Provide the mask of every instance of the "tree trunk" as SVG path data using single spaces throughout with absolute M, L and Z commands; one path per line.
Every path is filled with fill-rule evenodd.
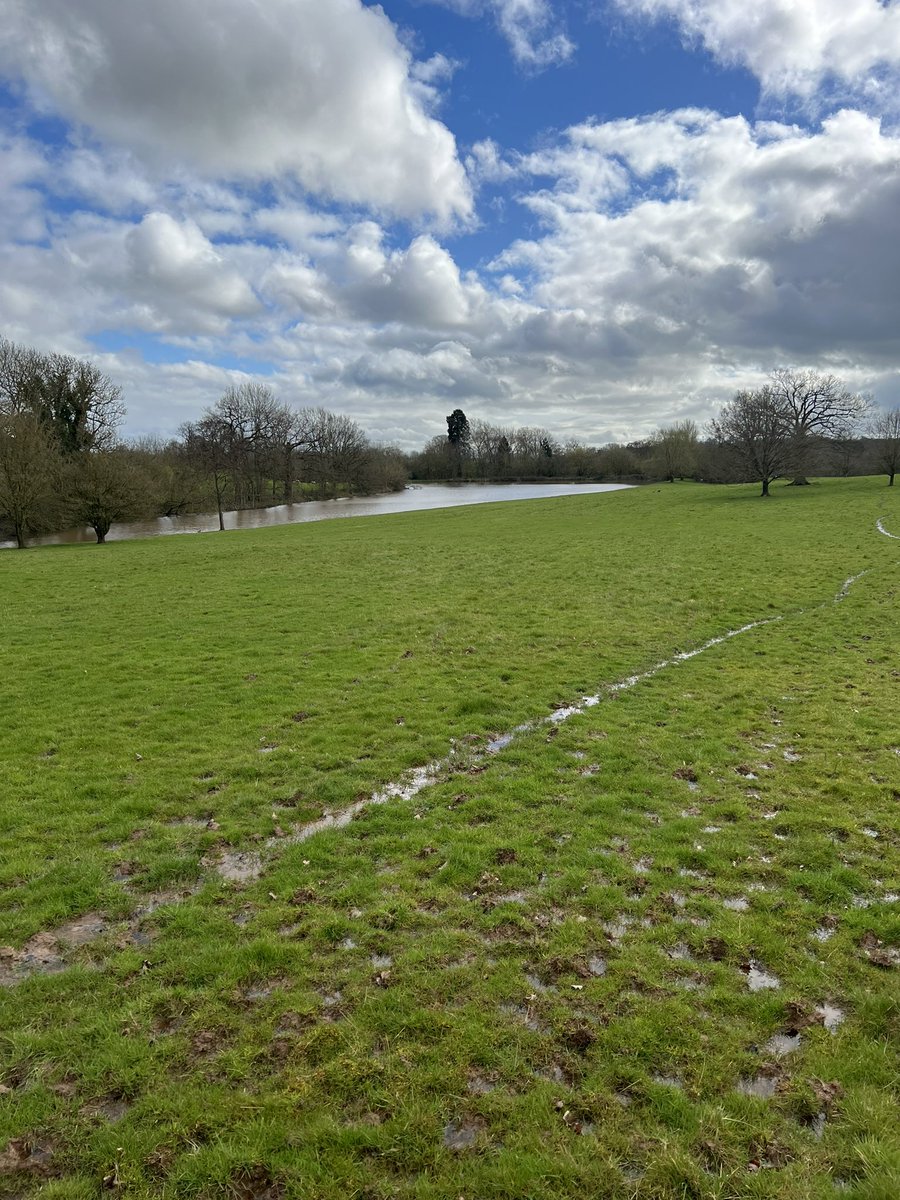
M 805 476 L 800 476 L 792 480 L 791 486 L 805 486 L 809 485 L 809 481 Z
M 768 478 L 764 478 L 762 482 L 762 486 L 761 497 L 768 497 L 770 493 L 769 492 L 769 484 L 770 482 Z
M 894 484 L 895 473 L 892 471 L 889 475 L 889 486 L 893 486 Z
M 15 524 L 15 533 L 17 548 L 23 549 L 27 548 L 27 541 L 24 527 L 21 523 L 17 522 Z

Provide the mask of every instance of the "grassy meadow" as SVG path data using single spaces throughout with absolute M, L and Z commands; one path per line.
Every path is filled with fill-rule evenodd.
M 895 1200 L 900 1194 L 900 901 L 900 633 L 900 545 L 875 527 L 900 535 L 900 491 L 875 478 L 773 488 L 664 485 L 614 493 L 235 532 L 0 554 L 0 846 L 0 1197 L 234 1197 L 238 1200 L 484 1200 L 753 1198 Z M 365 807 L 347 824 L 298 841 L 296 832 L 431 763 L 436 776 L 419 794 Z M 767 622 L 617 690 L 610 686 L 754 622 Z M 600 702 L 558 724 L 548 714 L 593 693 Z M 496 754 L 489 740 L 531 722 Z

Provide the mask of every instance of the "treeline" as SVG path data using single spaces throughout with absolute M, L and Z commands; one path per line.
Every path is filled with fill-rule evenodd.
M 552 478 L 578 480 L 639 482 L 684 479 L 712 482 L 761 482 L 764 496 L 775 478 L 790 478 L 795 485 L 805 483 L 809 475 L 851 475 L 886 473 L 891 484 L 900 465 L 900 409 L 879 410 L 869 399 L 851 392 L 836 376 L 809 371 L 776 370 L 761 390 L 738 392 L 702 433 L 696 422 L 685 420 L 661 427 L 645 440 L 594 447 L 573 439 L 561 444 L 547 429 L 496 426 L 480 420 L 469 421 L 460 408 L 447 416 L 447 434 L 433 437 L 420 452 L 406 457 L 411 478 L 424 480 L 522 480 Z
M 31 536 L 77 524 L 90 526 L 102 543 L 114 522 L 218 509 L 221 529 L 224 510 L 348 494 L 397 490 L 405 487 L 406 467 L 400 450 L 370 444 L 360 427 L 349 418 L 318 408 L 297 409 L 278 400 L 270 388 L 252 383 L 230 389 L 196 421 L 183 425 L 176 439 L 123 441 L 118 431 L 126 413 L 119 388 L 95 364 L 66 355 L 46 354 L 0 338 L 0 526 L 23 548 Z

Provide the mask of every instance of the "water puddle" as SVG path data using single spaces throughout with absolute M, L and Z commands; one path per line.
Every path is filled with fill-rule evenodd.
M 777 1078 L 766 1075 L 758 1075 L 752 1079 L 745 1078 L 738 1080 L 737 1091 L 746 1096 L 764 1099 L 771 1099 L 776 1094 L 778 1082 Z
M 591 974 L 596 977 L 601 977 L 605 975 L 607 970 L 607 962 L 602 956 L 593 956 L 588 959 L 588 968 Z
M 722 903 L 725 908 L 731 911 L 738 912 L 745 912 L 749 910 L 750 905 L 747 899 L 743 897 L 724 898 Z
M 477 1074 L 469 1077 L 466 1085 L 467 1089 L 471 1094 L 478 1095 L 487 1095 L 495 1090 L 496 1085 L 483 1076 Z
M 741 968 L 747 976 L 748 987 L 751 992 L 756 992 L 769 989 L 777 989 L 781 986 L 780 981 L 777 977 L 765 971 L 756 960 L 750 960 L 750 962 Z
M 457 1152 L 473 1149 L 476 1144 L 479 1130 L 474 1124 L 465 1122 L 450 1122 L 443 1128 L 442 1143 L 445 1148 Z
M 845 1018 L 844 1010 L 834 1005 L 824 1003 L 816 1007 L 815 1012 L 822 1020 L 822 1024 L 827 1031 L 834 1036 Z
M 783 757 L 786 762 L 795 763 L 802 760 L 802 756 L 793 749 L 788 747 L 783 753 Z
M 780 1057 L 794 1052 L 799 1049 L 801 1042 L 801 1034 L 796 1030 L 782 1033 L 778 1033 L 769 1038 L 763 1048 L 765 1052 Z
M 839 603 L 845 599 L 853 585 L 864 576 L 870 572 L 867 570 L 863 570 L 857 574 L 849 577 L 844 581 L 834 599 L 834 603 Z M 881 532 L 887 532 L 882 529 Z M 889 534 L 886 536 L 893 536 Z

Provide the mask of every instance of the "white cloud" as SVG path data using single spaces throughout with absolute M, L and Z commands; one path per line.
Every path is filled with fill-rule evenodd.
M 415 66 L 383 11 L 352 0 L 190 0 L 115 0 L 0 0 L 0 71 L 24 83 L 35 106 L 57 113 L 143 156 L 150 163 L 171 170 L 173 164 L 214 177 L 260 179 L 287 178 L 322 196 L 411 218 L 428 212 L 444 222 L 471 216 L 471 197 L 451 132 L 427 112 L 428 85 L 410 75 Z
M 721 62 L 748 67 L 770 93 L 810 96 L 830 77 L 849 85 L 877 87 L 878 69 L 900 67 L 900 4 L 891 0 L 752 0 L 616 0 L 618 7 L 630 15 L 673 19 L 688 37 L 699 42 Z
M 566 62 L 574 54 L 575 46 L 564 30 L 562 21 L 555 12 L 550 0 L 432 0 L 468 16 L 477 16 L 487 12 L 492 15 L 499 30 L 508 42 L 514 60 L 525 69 L 537 70 Z

